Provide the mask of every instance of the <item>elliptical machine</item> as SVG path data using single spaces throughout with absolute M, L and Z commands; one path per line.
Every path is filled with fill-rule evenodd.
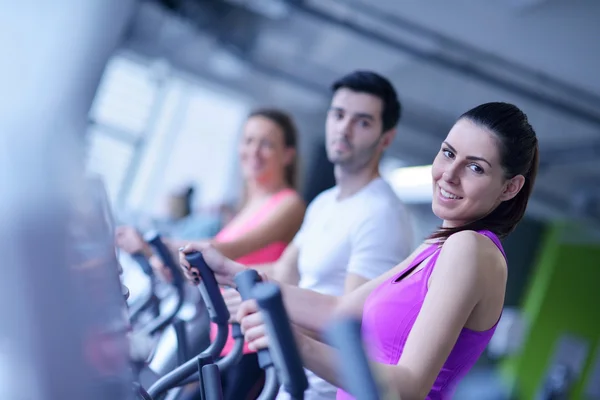
M 165 313 L 161 316 L 161 301 L 155 292 L 158 281 L 148 261 L 144 255 L 140 254 L 133 255 L 133 259 L 139 264 L 142 270 L 150 278 L 150 288 L 147 293 L 130 307 L 130 321 L 133 326 L 138 325 L 142 315 L 149 311 L 153 319 L 138 327 L 135 327 L 131 336 L 132 346 L 132 363 L 135 379 L 140 386 L 151 384 L 160 378 L 160 372 L 149 367 L 160 343 L 161 336 L 167 327 L 172 326 L 175 332 L 176 346 L 176 367 L 189 360 L 190 346 L 185 321 L 177 317 L 184 304 L 185 298 L 185 280 L 167 247 L 158 233 L 153 231 L 145 234 L 145 240 L 171 272 L 173 279 L 172 286 L 175 290 L 175 294 L 167 296 L 164 302 L 175 301 L 174 305 L 168 306 Z
M 375 374 L 371 368 L 362 343 L 360 326 L 360 322 L 354 318 L 347 317 L 334 320 L 326 330 L 325 335 L 330 344 L 337 349 L 338 357 L 340 364 L 339 368 L 340 372 L 340 377 L 347 392 L 351 394 L 356 400 L 400 400 L 398 397 L 385 391 L 382 382 L 378 382 Z
M 138 387 L 140 398 L 146 400 L 160 400 L 172 389 L 194 382 L 199 382 L 203 400 L 222 400 L 220 373 L 240 360 L 244 339 L 238 324 L 232 324 L 232 335 L 235 341 L 234 349 L 226 356 L 217 360 L 225 344 L 229 331 L 229 314 L 218 285 L 212 271 L 206 264 L 200 252 L 187 255 L 189 264 L 198 270 L 201 278 L 199 288 L 209 314 L 210 320 L 217 325 L 217 336 L 210 346 L 200 354 L 159 379 L 147 391 Z M 260 400 L 273 400 L 276 396 L 281 382 L 285 390 L 291 394 L 294 400 L 302 399 L 308 383 L 293 336 L 278 286 L 260 282 L 260 278 L 255 270 L 248 270 L 236 275 L 235 280 L 243 299 L 255 298 L 267 317 L 267 325 L 273 340 L 270 348 L 259 351 L 259 364 L 265 371 L 265 385 L 259 397 Z
M 229 329 L 229 314 L 220 290 L 212 271 L 206 264 L 200 253 L 193 253 L 186 256 L 191 267 L 196 268 L 201 278 L 199 288 L 209 314 L 210 320 L 217 325 L 217 337 L 206 350 L 156 381 L 147 391 L 139 385 L 137 389 L 140 400 L 163 400 L 171 390 L 198 381 L 202 400 L 222 400 L 223 396 L 220 377 L 221 373 L 241 359 L 244 339 L 239 324 L 231 324 L 232 334 L 235 341 L 233 350 L 226 356 L 217 360 L 225 344 Z M 270 283 L 262 283 L 257 271 L 249 269 L 238 274 L 235 278 L 237 288 L 243 300 L 255 299 L 264 316 L 270 339 L 270 348 L 258 351 L 259 366 L 265 370 L 265 383 L 258 400 L 272 400 L 277 396 L 280 385 L 295 400 L 303 400 L 308 383 L 284 305 L 279 287 Z M 340 373 L 345 389 L 358 400 L 368 400 L 399 399 L 386 391 L 382 383 L 378 381 L 370 366 L 362 344 L 359 322 L 351 318 L 335 319 L 325 332 L 327 341 L 338 350 L 340 363 Z

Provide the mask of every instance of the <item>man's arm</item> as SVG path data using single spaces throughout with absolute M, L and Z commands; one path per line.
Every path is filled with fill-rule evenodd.
M 369 281 L 370 280 L 366 278 L 360 275 L 359 275 L 352 273 L 348 273 L 345 280 L 344 293 L 346 294 L 351 292 L 358 288 Z
M 382 275 L 387 275 L 391 269 L 402 261 L 410 260 L 414 257 L 415 253 L 409 256 L 409 250 L 412 243 L 412 237 L 411 232 L 401 225 L 409 223 L 398 210 L 391 210 L 385 206 L 378 209 L 372 209 L 361 224 L 351 233 L 351 248 L 344 288 L 344 297 L 350 298 L 352 303 L 363 304 L 369 291 L 361 291 L 355 296 L 347 296 L 372 280 L 379 281 Z M 322 342 L 323 338 L 320 332 L 299 328 L 299 331 L 317 341 Z M 373 288 L 377 286 L 367 285 Z
M 329 383 L 337 387 L 341 386 L 338 373 L 339 367 L 338 356 L 336 350 L 332 347 L 317 340 L 294 327 L 294 332 L 298 349 L 304 366 L 315 374 Z
M 505 288 L 505 266 L 503 257 L 487 238 L 479 237 L 477 233 L 465 231 L 451 236 L 445 243 L 437 261 L 428 292 L 419 314 L 410 332 L 399 361 L 396 365 L 372 363 L 372 365 L 389 386 L 389 390 L 406 400 L 417 400 L 426 398 L 440 371 L 456 343 L 461 331 L 466 325 L 474 309 L 491 287 L 499 285 L 498 291 L 502 293 Z M 297 342 L 305 366 L 322 378 L 336 386 L 341 386 L 336 373 L 338 366 L 334 349 L 316 341 L 297 331 Z M 256 328 L 262 322 L 255 317 L 253 321 L 242 319 L 242 326 L 251 349 L 267 348 L 269 339 L 264 335 L 265 329 Z M 367 292 L 379 278 L 364 285 L 356 291 L 343 297 L 356 297 L 359 292 Z M 496 300 L 498 304 L 488 324 L 492 324 L 501 312 L 503 297 Z M 355 303 L 349 310 L 351 314 L 357 311 Z M 439 329 L 430 329 L 434 324 Z M 247 315 L 242 309 L 242 317 Z
M 403 265 L 410 261 L 416 255 L 416 251 L 410 254 L 412 243 L 412 232 L 405 214 L 401 210 L 393 209 L 385 204 L 380 204 L 378 208 L 371 209 L 362 222 L 350 233 L 351 247 L 344 287 L 344 296 L 339 298 L 343 308 L 341 312 L 347 312 L 349 308 L 362 311 L 362 306 L 369 292 L 380 284 L 382 277 L 388 276 L 393 268 L 399 264 Z M 323 341 L 321 332 L 307 327 L 298 325 L 299 331 L 317 341 Z M 288 281 L 282 282 L 276 273 L 274 279 L 284 283 L 291 283 Z M 361 313 L 353 311 L 352 314 L 360 318 Z M 356 290 L 365 286 L 366 290 Z M 279 271 L 285 271 L 284 267 Z M 295 272 L 299 271 L 296 266 Z
M 297 286 L 300 280 L 298 265 L 299 249 L 292 241 L 286 248 L 279 260 L 271 266 L 270 271 L 267 268 L 266 272 L 269 279 L 277 280 L 279 282 L 291 285 Z M 262 271 L 264 270 L 260 269 L 258 270 Z
M 299 280 L 299 276 L 297 266 L 298 248 L 292 243 L 287 246 L 282 255 L 276 262 L 256 265 L 252 265 L 252 268 L 265 275 L 268 280 L 278 281 L 288 285 L 297 286 Z M 225 300 L 233 322 L 236 318 L 237 312 L 242 301 L 238 292 L 234 289 L 223 291 Z

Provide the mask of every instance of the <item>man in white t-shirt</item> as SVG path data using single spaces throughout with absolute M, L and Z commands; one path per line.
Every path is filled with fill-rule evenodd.
M 298 286 L 325 294 L 340 296 L 363 283 L 380 275 L 393 267 L 409 255 L 412 248 L 412 235 L 407 214 L 404 207 L 390 187 L 382 178 L 375 178 L 353 195 L 341 200 L 337 199 L 341 190 L 337 186 L 322 193 L 310 205 L 301 229 L 292 243 L 298 250 L 297 268 L 299 276 Z M 310 371 L 306 370 L 310 388 L 305 394 L 305 400 L 322 400 L 335 399 L 337 388 L 320 378 Z M 277 400 L 289 399 L 289 395 L 281 390 Z
M 379 163 L 383 152 L 393 142 L 401 112 L 401 107 L 394 89 L 388 80 L 372 72 L 358 71 L 337 80 L 332 87 L 333 95 L 326 123 L 326 147 L 329 160 L 334 164 L 336 185 L 318 195 L 309 205 L 301 229 L 276 263 L 263 266 L 262 270 L 276 280 L 326 294 L 339 296 L 388 271 L 408 256 L 413 249 L 413 235 L 408 212 L 391 187 L 379 174 Z M 336 396 L 336 388 L 307 370 L 310 387 L 305 394 L 305 400 L 333 400 Z M 224 294 L 233 316 L 237 311 L 239 296 L 233 289 Z M 289 399 L 288 395 L 281 390 L 277 400 Z
M 339 296 L 386 272 L 408 256 L 413 249 L 413 234 L 408 212 L 388 183 L 379 176 L 379 164 L 383 151 L 393 142 L 401 112 L 401 107 L 393 86 L 384 78 L 372 72 L 358 71 L 343 77 L 332 85 L 333 95 L 326 123 L 326 146 L 328 158 L 334 165 L 336 185 L 317 196 L 308 207 L 302 227 L 279 261 L 273 267 L 270 273 L 275 279 L 326 294 Z M 306 400 L 335 400 L 337 388 L 307 370 L 309 388 L 305 395 Z M 288 395 L 281 390 L 277 400 L 289 399 Z
M 380 275 L 403 260 L 411 251 L 412 235 L 406 210 L 386 181 L 378 176 L 352 195 L 339 200 L 340 188 L 336 186 L 323 192 L 310 204 L 302 226 L 292 243 L 298 250 L 297 268 L 299 276 L 298 286 L 326 294 L 340 296 L 346 291 L 355 289 L 359 285 Z

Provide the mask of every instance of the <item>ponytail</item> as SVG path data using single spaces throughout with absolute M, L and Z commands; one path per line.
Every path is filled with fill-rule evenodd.
M 502 162 L 507 178 L 511 178 L 520 174 L 524 175 L 525 181 L 523 186 L 516 196 L 499 204 L 493 211 L 481 218 L 461 226 L 450 228 L 440 228 L 427 238 L 442 242 L 455 233 L 465 230 L 489 230 L 500 238 L 504 238 L 514 230 L 523 217 L 527 208 L 528 202 L 533 190 L 539 166 L 539 148 L 536 136 L 525 115 L 515 106 L 505 103 L 489 103 L 480 106 L 464 114 L 461 118 L 466 118 L 486 128 L 495 133 L 499 140 Z

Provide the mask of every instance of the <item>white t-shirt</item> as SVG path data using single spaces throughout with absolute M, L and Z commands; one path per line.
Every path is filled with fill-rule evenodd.
M 300 278 L 299 287 L 330 295 L 339 296 L 344 295 L 344 286 L 347 273 L 352 273 L 370 280 L 381 275 L 409 256 L 413 248 L 413 232 L 409 214 L 405 206 L 384 179 L 377 178 L 353 195 L 340 201 L 337 198 L 340 189 L 336 186 L 323 192 L 313 200 L 307 209 L 304 221 L 293 242 L 299 249 L 298 267 Z M 310 387 L 305 394 L 305 400 L 334 400 L 338 389 L 306 369 Z M 290 397 L 281 389 L 277 400 L 286 400 Z

